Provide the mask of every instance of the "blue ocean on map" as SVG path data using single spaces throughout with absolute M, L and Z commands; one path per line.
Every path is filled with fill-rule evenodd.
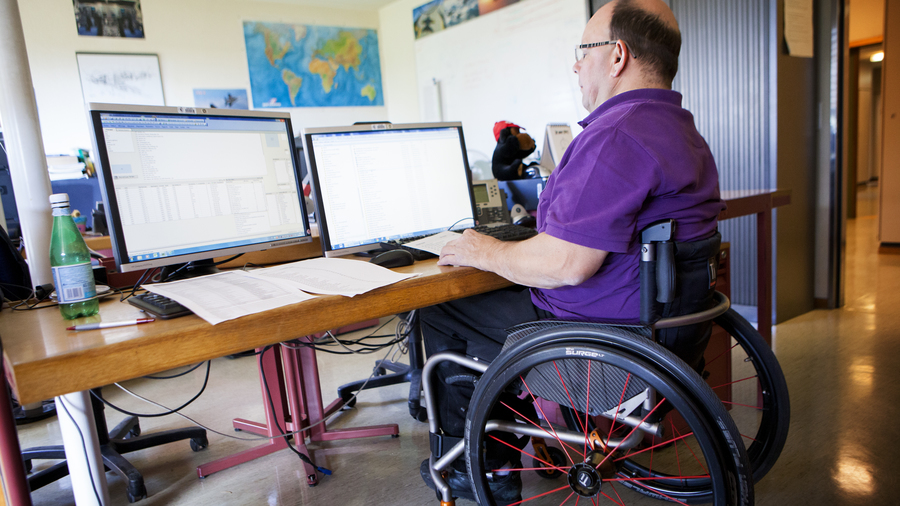
M 243 22 L 250 78 L 253 108 L 274 108 L 337 106 L 380 106 L 384 105 L 377 34 L 375 30 L 351 28 L 255 22 Z

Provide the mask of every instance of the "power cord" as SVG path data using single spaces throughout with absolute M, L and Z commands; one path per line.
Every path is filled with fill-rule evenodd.
M 83 431 L 69 411 L 66 405 L 64 398 L 61 396 L 56 398 L 60 401 L 56 404 L 62 407 L 65 413 L 78 432 L 80 437 L 85 457 L 87 460 L 88 452 Z M 88 462 L 86 467 L 87 467 L 94 494 L 97 501 L 98 506 L 103 504 L 98 491 L 96 485 L 91 467 L 92 467 L 90 462 Z
M 208 384 L 211 361 L 207 361 L 207 369 L 203 384 L 200 390 L 196 395 L 179 407 L 162 413 L 144 414 L 131 412 L 118 407 L 108 401 L 91 390 L 91 394 L 107 406 L 121 413 L 131 416 L 151 418 L 158 417 L 167 416 L 177 412 L 194 402 L 205 390 Z

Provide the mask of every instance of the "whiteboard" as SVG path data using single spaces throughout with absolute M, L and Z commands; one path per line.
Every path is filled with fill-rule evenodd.
M 517 3 L 417 40 L 415 46 L 421 117 L 422 121 L 459 121 L 463 123 L 470 164 L 476 177 L 490 177 L 490 160 L 496 143 L 492 130 L 495 122 L 505 120 L 521 125 L 535 140 L 538 147 L 542 147 L 547 123 L 569 123 L 575 135 L 582 130 L 576 123 L 588 114 L 581 104 L 581 95 L 576 75 L 573 71 L 575 45 L 579 43 L 587 20 L 586 0 L 522 0 Z

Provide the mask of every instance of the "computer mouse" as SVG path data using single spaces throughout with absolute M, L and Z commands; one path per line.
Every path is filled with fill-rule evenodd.
M 401 249 L 395 249 L 386 251 L 377 255 L 370 260 L 371 263 L 388 268 L 393 268 L 411 265 L 415 262 L 413 255 L 408 251 Z

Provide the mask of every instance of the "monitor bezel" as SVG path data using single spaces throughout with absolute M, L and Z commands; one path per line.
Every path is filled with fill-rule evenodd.
M 311 140 L 312 135 L 321 134 L 362 132 L 373 131 L 437 129 L 454 128 L 458 131 L 461 151 L 469 196 L 471 217 L 473 224 L 477 223 L 476 205 L 472 193 L 472 175 L 468 161 L 463 129 L 461 122 L 438 122 L 394 124 L 388 122 L 376 123 L 378 122 L 344 126 L 303 128 L 301 134 L 307 170 L 310 176 L 311 186 L 311 196 L 316 208 L 316 221 L 324 257 L 336 257 L 359 253 L 364 253 L 380 247 L 380 243 L 375 242 L 344 248 L 334 249 L 331 242 L 322 196 L 318 190 L 319 186 L 318 168 L 315 161 L 315 155 Z
M 306 209 L 296 156 L 293 129 L 290 114 L 286 112 L 239 110 L 221 110 L 214 108 L 129 105 L 120 104 L 87 103 L 86 108 L 93 149 L 95 154 L 94 161 L 99 177 L 101 194 L 103 199 L 113 253 L 117 268 L 122 273 L 169 266 L 189 262 L 198 261 L 312 242 L 313 238 Z M 252 244 L 222 248 L 187 254 L 132 261 L 128 256 L 121 220 L 119 215 L 114 183 L 111 172 L 108 167 L 108 154 L 100 118 L 103 113 L 136 113 L 190 116 L 197 115 L 270 119 L 284 119 L 295 177 L 295 181 L 305 236 L 283 240 L 257 242 Z

